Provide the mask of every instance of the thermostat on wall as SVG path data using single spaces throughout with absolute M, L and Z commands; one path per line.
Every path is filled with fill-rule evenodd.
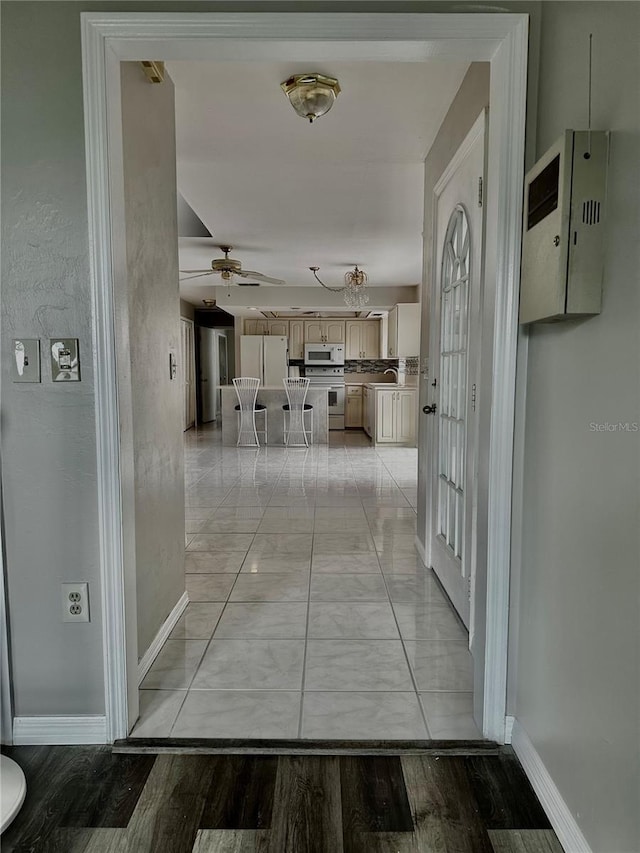
M 546 322 L 600 313 L 603 265 L 605 199 L 609 144 L 609 133 L 567 130 L 527 175 L 525 180 L 520 311 L 520 323 Z

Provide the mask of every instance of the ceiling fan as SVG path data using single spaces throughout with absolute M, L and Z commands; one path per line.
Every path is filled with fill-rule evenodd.
M 285 285 L 286 281 L 265 275 L 259 272 L 247 270 L 243 270 L 240 261 L 228 257 L 232 250 L 232 246 L 220 246 L 226 257 L 212 260 L 210 270 L 183 270 L 179 271 L 187 278 L 181 278 L 182 281 L 215 274 L 219 274 L 224 282 L 228 285 L 234 283 L 234 277 L 257 280 L 254 282 L 242 282 L 238 281 L 238 285 L 251 286 L 257 286 L 261 283 L 273 285 Z

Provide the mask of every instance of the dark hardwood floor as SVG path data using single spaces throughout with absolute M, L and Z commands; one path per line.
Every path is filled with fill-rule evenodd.
M 300 755 L 114 754 L 109 747 L 20 747 L 3 749 L 23 766 L 29 791 L 23 809 L 1 839 L 2 853 L 250 853 L 486 853 L 562 853 L 562 849 L 513 752 L 508 747 L 486 755 Z

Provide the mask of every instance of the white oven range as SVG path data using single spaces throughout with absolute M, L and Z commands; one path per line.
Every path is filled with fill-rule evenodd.
M 344 367 L 315 367 L 305 366 L 305 375 L 310 381 L 310 388 L 328 387 L 328 398 L 329 430 L 344 430 L 345 383 L 344 376 Z

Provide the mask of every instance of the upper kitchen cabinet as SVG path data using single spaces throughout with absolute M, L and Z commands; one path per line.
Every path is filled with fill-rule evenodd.
M 289 320 L 267 320 L 267 334 L 280 337 L 289 337 Z
M 289 320 L 280 320 L 253 318 L 246 318 L 244 322 L 244 335 L 268 335 L 282 337 L 289 337 Z
M 345 358 L 350 359 L 376 359 L 380 357 L 380 325 L 378 320 L 355 320 L 346 322 L 346 347 Z
M 417 357 L 420 353 L 420 303 L 402 303 L 397 305 L 389 312 L 388 321 L 388 346 L 387 357 L 391 358 L 404 357 Z
M 267 319 L 249 318 L 244 319 L 244 335 L 263 335 L 268 334 L 268 323 Z
M 300 320 L 291 320 L 289 323 L 289 359 L 304 359 L 304 321 Z
M 310 320 L 304 322 L 304 335 L 305 343 L 345 343 L 345 320 Z

